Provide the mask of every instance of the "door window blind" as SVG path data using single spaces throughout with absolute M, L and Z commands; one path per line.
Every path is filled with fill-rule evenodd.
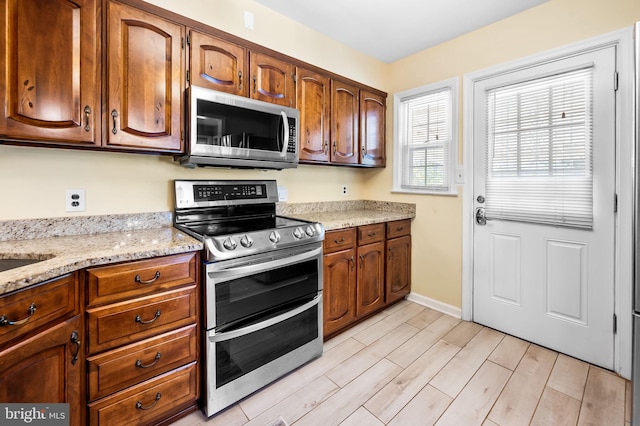
M 400 116 L 402 132 L 401 138 L 403 161 L 404 166 L 401 181 L 401 187 L 411 189 L 423 189 L 439 191 L 449 190 L 450 182 L 450 160 L 449 151 L 451 147 L 451 115 L 452 101 L 451 88 L 446 89 L 403 101 L 400 110 Z
M 582 69 L 525 82 L 487 90 L 487 133 L 486 215 L 492 218 L 592 229 L 593 220 L 592 135 L 592 67 Z

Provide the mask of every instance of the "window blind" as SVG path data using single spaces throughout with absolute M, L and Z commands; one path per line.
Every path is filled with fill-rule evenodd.
M 440 191 L 449 190 L 450 180 L 450 164 L 449 152 L 451 145 L 451 115 L 452 101 L 451 88 L 442 90 L 402 101 L 402 105 L 400 109 L 402 132 L 401 141 L 404 166 L 401 181 L 401 187 L 413 189 L 417 188 Z
M 486 215 L 492 218 L 592 229 L 593 223 L 592 134 L 592 67 L 520 83 L 487 90 L 487 133 Z

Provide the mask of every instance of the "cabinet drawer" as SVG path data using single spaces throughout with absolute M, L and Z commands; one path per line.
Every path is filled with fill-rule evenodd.
M 383 241 L 385 237 L 385 223 L 375 224 L 357 227 L 358 245 L 363 245 L 376 242 Z
M 88 306 L 94 306 L 151 294 L 194 283 L 196 279 L 197 269 L 197 253 L 186 253 L 182 254 L 101 267 L 87 269 L 86 276 Z
M 411 234 L 411 219 L 406 219 L 404 220 L 393 221 L 387 223 L 387 239 L 394 238 Z
M 107 426 L 153 424 L 173 413 L 194 403 L 198 397 L 197 373 L 196 362 L 154 378 L 118 393 L 89 404 L 89 424 L 93 426 L 101 425 Z
M 327 253 L 334 252 L 350 248 L 355 246 L 356 236 L 356 228 L 347 228 L 345 229 L 336 230 L 332 231 L 328 231 L 325 233 L 324 246 L 324 252 Z
M 101 354 L 87 359 L 89 367 L 89 400 L 92 401 L 176 368 L 197 360 L 197 347 L 196 324 L 173 331 Z
M 124 344 L 130 343 L 181 326 L 196 322 L 197 305 L 196 292 L 196 285 L 176 290 L 127 302 L 123 302 L 87 310 L 88 344 L 89 352 L 92 354 Z
M 79 313 L 79 295 L 76 274 L 70 274 L 0 297 L 0 347 L 4 346 L 15 339 L 24 335 L 33 330 L 45 325 L 52 324 L 57 321 L 65 319 Z

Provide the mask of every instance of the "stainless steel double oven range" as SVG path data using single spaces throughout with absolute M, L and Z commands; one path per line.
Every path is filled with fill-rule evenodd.
M 176 206 L 174 220 L 175 227 L 203 241 L 205 248 L 203 259 L 204 313 L 204 355 L 203 366 L 204 414 L 211 416 L 285 374 L 322 354 L 322 245 L 324 230 L 321 224 L 301 221 L 276 215 L 277 181 L 207 181 L 175 180 Z

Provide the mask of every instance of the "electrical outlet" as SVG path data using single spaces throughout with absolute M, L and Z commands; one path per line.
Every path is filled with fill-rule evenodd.
M 278 194 L 278 201 L 281 202 L 287 202 L 288 200 L 288 190 L 286 187 L 282 186 L 278 186 L 277 188 Z
M 347 185 L 343 185 L 342 188 L 341 192 L 343 196 L 346 196 L 348 191 L 347 190 Z
M 66 196 L 65 200 L 66 204 L 66 212 L 82 212 L 86 210 L 85 189 L 75 189 L 73 190 L 66 190 Z

